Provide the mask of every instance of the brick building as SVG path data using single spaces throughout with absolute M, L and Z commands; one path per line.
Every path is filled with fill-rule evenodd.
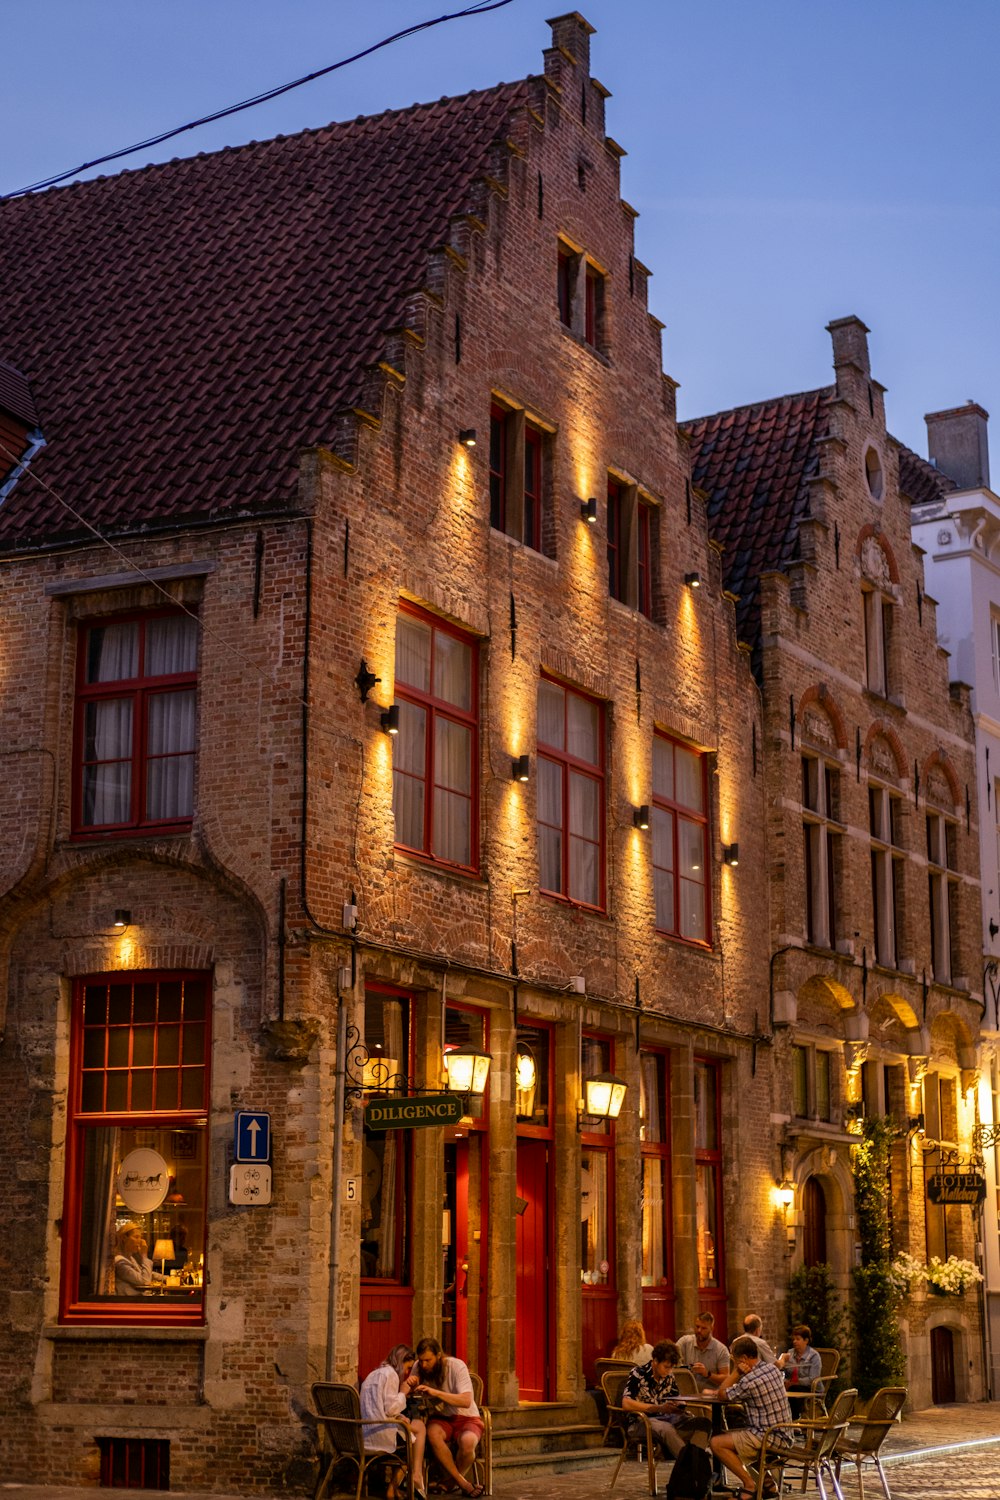
M 882 387 L 871 375 L 866 328 L 856 317 L 832 322 L 834 384 L 686 423 L 696 484 L 708 494 L 711 535 L 723 544 L 723 571 L 763 694 L 771 937 L 769 1022 L 776 1029 L 774 1117 L 783 1176 L 795 1192 L 788 1214 L 792 1266 L 829 1262 L 846 1296 L 856 1240 L 850 1150 L 864 1116 L 890 1116 L 898 1127 L 890 1181 L 893 1246 L 920 1259 L 975 1256 L 976 1228 L 969 1208 L 931 1203 L 924 1188 L 938 1167 L 970 1149 L 977 1122 L 976 1095 L 982 964 L 975 756 L 968 686 L 949 680 L 951 663 L 937 642 L 935 603 L 925 592 L 920 550 L 910 540 L 911 508 L 947 488 L 939 472 L 886 432 Z M 921 1288 L 908 1299 L 901 1315 L 911 1403 L 979 1398 L 983 1390 L 980 1313 L 975 1297 L 937 1299 Z
M 0 1080 L 9 1113 L 3 1162 L 3 1470 L 8 1479 L 89 1480 L 133 1460 L 176 1488 L 257 1489 L 309 1483 L 308 1382 L 364 1374 L 395 1341 L 436 1333 L 483 1373 L 496 1412 L 546 1398 L 572 1412 L 623 1316 L 641 1314 L 653 1336 L 682 1330 L 707 1305 L 722 1330 L 750 1300 L 776 1323 L 786 1270 L 771 1129 L 773 1020 L 795 1021 L 796 1046 L 840 1037 L 858 955 L 781 958 L 769 1020 L 765 865 L 766 747 L 775 744 L 774 778 L 796 779 L 773 698 L 768 727 L 677 424 L 618 171 L 621 150 L 604 131 L 605 90 L 589 73 L 590 26 L 576 14 L 556 19 L 542 75 L 461 98 L 60 189 L 0 207 L 0 354 L 29 380 L 45 442 L 0 506 L 0 599 L 5 645 L 0 717 L 8 793 L 0 846 L 4 1019 Z M 365 1125 L 363 1097 L 438 1096 L 454 1048 L 490 1056 L 487 1090 L 457 1125 L 381 1131 Z M 271 1115 L 271 1202 L 229 1202 L 235 1112 Z M 765 653 L 778 616 L 801 632 L 813 560 L 802 557 L 793 581 L 765 580 Z M 919 1000 L 919 957 L 886 1004 L 903 1059 Z M 585 1082 L 610 1073 L 628 1086 L 616 1122 L 580 1113 Z M 932 986 L 926 1026 L 949 1045 L 970 1001 Z M 967 777 L 960 704 L 927 780 Z M 0 381 L 5 468 L 35 422 Z M 163 1279 L 135 1287 L 123 1266 L 134 1225 Z M 817 694 L 809 744 L 851 769 Z M 867 760 L 910 733 L 883 704 Z M 819 570 L 826 614 L 855 563 L 846 541 L 840 577 Z M 940 716 L 935 682 L 911 687 L 928 723 Z M 817 516 L 797 528 L 821 550 L 834 545 Z M 909 761 L 885 772 L 902 792 Z M 911 587 L 916 563 L 893 541 Z

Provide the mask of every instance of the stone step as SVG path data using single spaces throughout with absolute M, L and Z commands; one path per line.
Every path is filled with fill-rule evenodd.
M 519 1427 L 493 1432 L 493 1452 L 498 1457 L 512 1457 L 519 1454 L 531 1454 L 580 1450 L 589 1450 L 602 1445 L 603 1429 L 590 1423 L 571 1423 L 556 1427 L 545 1426 Z
M 509 1431 L 515 1431 L 528 1427 L 535 1428 L 548 1427 L 553 1429 L 575 1425 L 593 1426 L 597 1419 L 597 1414 L 592 1401 L 588 1397 L 578 1402 L 550 1402 L 526 1403 L 514 1408 L 491 1408 L 494 1437 Z
M 609 1477 L 612 1463 L 617 1460 L 617 1454 L 613 1450 L 602 1448 L 577 1448 L 571 1449 L 530 1453 L 513 1453 L 498 1455 L 494 1449 L 493 1469 L 496 1477 L 505 1481 L 512 1479 L 526 1479 L 538 1475 L 566 1473 L 576 1470 L 599 1470 L 602 1466 L 607 1467 Z

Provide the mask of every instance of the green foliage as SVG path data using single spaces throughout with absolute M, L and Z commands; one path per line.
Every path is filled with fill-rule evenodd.
M 889 1199 L 889 1161 L 894 1129 L 888 1118 L 866 1118 L 862 1138 L 852 1153 L 855 1191 L 855 1209 L 862 1263 L 853 1269 L 854 1307 L 855 1382 L 862 1398 L 870 1397 L 881 1385 L 899 1383 L 905 1378 L 905 1360 L 896 1319 L 901 1295 L 894 1279 L 888 1209 Z
M 789 1291 L 789 1324 L 803 1323 L 811 1328 L 813 1347 L 834 1348 L 841 1350 L 841 1364 L 844 1368 L 848 1364 L 849 1324 L 847 1314 L 834 1283 L 831 1265 L 825 1263 L 812 1266 L 801 1266 L 794 1271 L 791 1277 Z M 790 1333 L 786 1347 L 790 1346 Z
M 852 1272 L 854 1291 L 855 1358 L 853 1380 L 862 1399 L 869 1399 L 881 1386 L 905 1383 L 906 1366 L 897 1321 L 899 1298 L 887 1264 L 874 1264 L 855 1267 Z

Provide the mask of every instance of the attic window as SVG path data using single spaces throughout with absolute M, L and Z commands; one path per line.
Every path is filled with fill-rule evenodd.
M 883 497 L 884 483 L 882 464 L 879 455 L 874 447 L 870 446 L 866 450 L 864 459 L 866 480 L 871 497 L 879 502 Z

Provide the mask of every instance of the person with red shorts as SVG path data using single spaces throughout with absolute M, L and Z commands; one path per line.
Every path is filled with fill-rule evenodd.
M 484 1496 L 485 1486 L 472 1484 L 466 1477 L 484 1429 L 484 1423 L 474 1400 L 472 1384 L 467 1365 L 459 1358 L 443 1353 L 440 1343 L 435 1338 L 425 1337 L 416 1344 L 417 1368 L 421 1378 L 415 1392 L 434 1403 L 427 1419 L 427 1440 L 438 1463 L 465 1496 Z

